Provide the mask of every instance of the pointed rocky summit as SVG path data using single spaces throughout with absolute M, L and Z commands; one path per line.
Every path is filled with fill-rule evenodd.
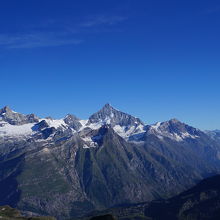
M 116 125 L 125 126 L 136 126 L 144 123 L 139 119 L 128 114 L 115 109 L 108 103 L 104 105 L 103 108 L 96 113 L 92 115 L 89 119 L 88 123 L 97 123 L 110 124 L 112 127 Z

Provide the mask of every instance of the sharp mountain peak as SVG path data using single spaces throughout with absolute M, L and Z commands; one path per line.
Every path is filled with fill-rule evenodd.
M 99 111 L 119 111 L 120 113 L 120 111 L 113 107 L 110 103 L 106 103 Z
M 13 112 L 13 111 L 9 106 L 5 106 L 1 109 L 0 110 L 0 114 L 9 112 Z
M 183 123 L 181 121 L 176 118 L 173 118 L 171 119 L 167 122 L 174 123 Z
M 135 117 L 131 115 L 118 110 L 113 107 L 108 103 L 104 105 L 100 110 L 89 117 L 89 123 L 99 123 L 100 121 L 104 122 L 108 124 L 124 126 L 132 125 L 136 126 L 141 124 L 144 125 L 144 124 L 140 119 Z

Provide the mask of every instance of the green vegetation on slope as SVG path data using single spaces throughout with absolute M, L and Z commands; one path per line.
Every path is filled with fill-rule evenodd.
M 0 219 L 5 220 L 56 220 L 55 218 L 51 217 L 23 217 L 20 212 L 16 209 L 12 208 L 8 206 L 1 206 L 0 209 Z

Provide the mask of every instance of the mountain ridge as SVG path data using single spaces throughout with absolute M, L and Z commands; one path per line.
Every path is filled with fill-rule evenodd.
M 4 122 L 10 125 L 24 125 L 34 123 L 39 123 L 43 121 L 47 122 L 49 126 L 47 127 L 52 127 L 56 128 L 61 127 L 67 127 L 76 131 L 82 130 L 84 127 L 88 127 L 94 129 L 100 128 L 103 125 L 107 124 L 111 125 L 117 133 L 128 140 L 130 139 L 134 141 L 138 139 L 136 138 L 147 131 L 150 132 L 150 130 L 155 133 L 158 132 L 158 136 L 160 136 L 161 132 L 166 127 L 166 123 L 170 125 L 166 128 L 170 130 L 166 133 L 171 133 L 172 125 L 176 126 L 181 124 L 181 126 L 186 125 L 177 119 L 171 119 L 167 121 L 163 122 L 158 122 L 151 125 L 145 124 L 138 118 L 132 116 L 128 114 L 115 109 L 108 102 L 97 112 L 91 115 L 88 120 L 82 120 L 78 118 L 72 114 L 68 114 L 63 118 L 59 119 L 47 118 L 40 118 L 33 114 L 23 115 L 25 114 L 18 113 L 12 110 L 7 106 L 3 107 L 0 111 L 0 127 L 4 127 Z M 185 129 L 182 134 L 174 133 L 174 139 L 179 140 L 183 139 L 186 136 L 190 136 Z M 213 133 L 209 132 L 204 132 L 208 135 L 214 137 Z M 172 138 L 170 135 L 164 135 L 167 137 Z M 195 132 L 199 129 L 194 129 Z

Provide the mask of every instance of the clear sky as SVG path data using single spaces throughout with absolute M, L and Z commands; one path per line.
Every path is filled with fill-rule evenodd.
M 0 106 L 8 105 L 16 111 L 24 113 L 35 113 L 42 117 L 49 115 L 56 118 L 60 118 L 71 112 L 81 118 L 87 118 L 91 113 L 95 112 L 108 102 L 119 109 L 141 118 L 146 124 L 176 118 L 189 124 L 202 129 L 220 129 L 220 0 L 74 0 L 8 0 L 0 2 L 0 85 L 1 91 Z

